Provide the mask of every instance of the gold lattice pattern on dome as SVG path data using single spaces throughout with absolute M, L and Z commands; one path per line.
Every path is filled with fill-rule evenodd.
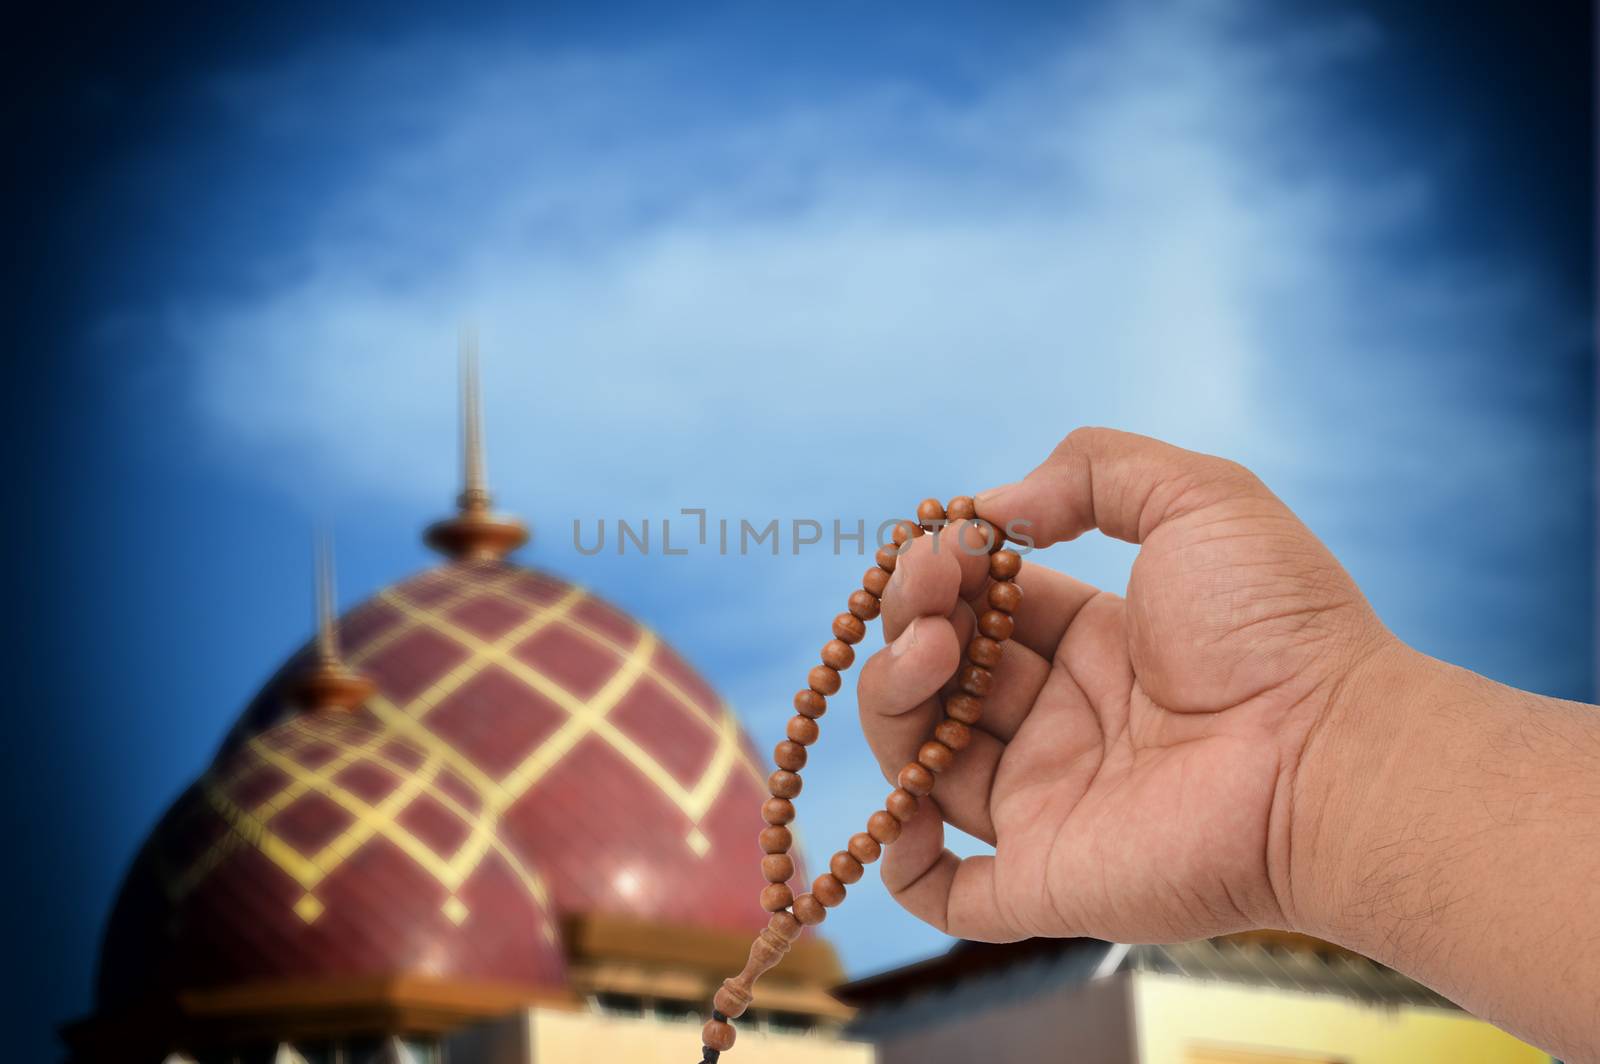
M 643 627 L 631 647 L 582 622 L 573 611 L 590 597 L 585 590 L 572 586 L 555 602 L 541 605 L 516 592 L 515 584 L 528 573 L 516 569 L 495 576 L 469 575 L 471 570 L 443 569 L 424 588 L 450 587 L 449 593 L 425 605 L 391 588 L 376 598 L 402 618 L 346 656 L 355 667 L 406 636 L 424 629 L 451 641 L 468 656 L 412 699 L 397 705 L 379 692 L 366 701 L 376 727 L 303 716 L 249 738 L 228 776 L 201 779 L 203 797 L 231 830 L 167 882 L 174 899 L 192 891 L 240 845 L 252 846 L 303 889 L 294 911 L 309 924 L 324 911 L 316 888 L 370 840 L 385 839 L 440 883 L 448 894 L 441 910 L 460 924 L 470 913 L 456 893 L 491 851 L 501 857 L 536 903 L 548 904 L 546 885 L 502 841 L 496 827 L 503 812 L 524 796 L 587 736 L 599 739 L 683 813 L 691 825 L 684 844 L 702 857 L 711 845 L 698 826 L 737 767 L 761 784 L 765 778 L 743 747 L 738 721 L 724 702 L 714 716 L 654 663 L 659 637 Z M 428 714 L 453 692 L 492 667 L 562 709 L 567 718 L 508 772 L 496 778 L 427 723 Z M 712 733 L 716 746 L 698 781 L 686 787 L 648 751 L 607 718 L 610 712 L 646 676 Z M 548 625 L 557 625 L 613 653 L 617 668 L 594 694 L 583 699 L 513 654 L 514 648 Z M 273 828 L 274 819 L 301 797 L 314 793 L 328 798 L 350 817 L 344 831 L 308 853 Z M 443 852 L 401 823 L 407 808 L 425 794 L 468 827 L 467 835 L 452 852 Z M 529 615 L 497 638 L 483 639 L 449 618 L 450 612 L 478 596 L 501 598 Z M 340 783 L 340 773 L 364 762 L 394 775 L 399 784 L 381 800 L 370 800 Z M 252 773 L 274 769 L 284 783 L 274 793 L 246 804 L 236 797 Z M 470 809 L 437 782 L 446 769 L 473 792 L 478 808 Z M 339 753 L 322 764 L 308 765 L 295 755 L 314 744 L 333 746 Z M 405 765 L 385 750 L 396 741 L 422 753 L 420 765 Z

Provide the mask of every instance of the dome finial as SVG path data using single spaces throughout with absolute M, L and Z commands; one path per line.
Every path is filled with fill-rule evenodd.
M 459 340 L 461 421 L 463 471 L 463 488 L 458 498 L 458 513 L 453 517 L 436 523 L 428 528 L 425 539 L 429 546 L 452 558 L 460 560 L 498 559 L 525 543 L 528 537 L 527 528 L 517 519 L 493 513 L 486 479 L 482 431 L 481 392 L 478 370 L 478 341 L 475 327 L 462 327 Z
M 315 589 L 318 657 L 320 662 L 337 662 L 340 657 L 334 607 L 334 584 L 335 580 L 331 547 L 326 531 L 319 531 L 316 537 L 314 554 L 315 576 Z
M 315 539 L 314 580 L 314 595 L 316 607 L 316 659 L 293 681 L 292 688 L 297 699 L 305 708 L 313 711 L 352 710 L 359 707 L 376 687 L 366 676 L 349 668 L 342 659 L 339 646 L 334 601 L 334 569 L 331 543 L 326 533 L 319 533 Z
M 482 423 L 477 332 L 475 327 L 464 326 L 459 337 L 459 360 L 462 444 L 463 450 L 463 491 L 458 503 L 464 509 L 475 508 L 487 510 L 490 500 L 488 491 L 482 443 Z

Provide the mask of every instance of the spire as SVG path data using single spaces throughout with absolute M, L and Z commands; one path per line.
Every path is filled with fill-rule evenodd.
M 315 711 L 352 710 L 359 707 L 374 690 L 374 684 L 365 676 L 349 668 L 342 659 L 339 646 L 334 601 L 334 569 L 331 545 L 326 534 L 319 534 L 315 542 L 314 591 L 316 623 L 316 658 L 291 682 L 293 697 L 306 709 Z
M 478 371 L 478 343 L 475 329 L 462 328 L 459 344 L 463 487 L 457 501 L 459 510 L 455 516 L 435 523 L 427 529 L 425 539 L 428 545 L 451 558 L 459 560 L 500 559 L 527 541 L 527 527 L 514 518 L 493 513 L 491 497 L 487 487 L 482 432 L 481 392 Z
M 335 620 L 333 587 L 335 583 L 331 546 L 325 530 L 317 535 L 315 546 L 315 563 L 314 594 L 316 606 L 316 622 L 318 657 L 319 662 L 337 662 L 339 658 L 338 636 Z
M 488 492 L 482 442 L 482 420 L 477 335 L 475 329 L 469 327 L 462 330 L 459 340 L 459 359 L 463 472 L 463 491 L 458 501 L 461 507 L 487 509 L 490 499 Z

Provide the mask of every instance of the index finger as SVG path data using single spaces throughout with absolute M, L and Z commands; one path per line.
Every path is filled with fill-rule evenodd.
M 970 598 L 982 588 L 988 574 L 989 564 L 987 551 L 974 551 L 969 542 L 977 532 L 970 522 L 958 521 L 938 532 L 922 535 L 911 541 L 898 556 L 883 601 L 883 634 L 886 642 L 892 642 L 918 616 L 950 617 L 961 599 Z

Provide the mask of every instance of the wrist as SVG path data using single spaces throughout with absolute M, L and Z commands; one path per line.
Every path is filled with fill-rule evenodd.
M 1442 665 L 1385 632 L 1383 639 L 1334 685 L 1321 714 L 1307 735 L 1292 779 L 1284 866 L 1284 915 L 1294 929 L 1368 953 L 1367 939 L 1384 933 L 1374 911 L 1381 885 L 1372 880 L 1369 865 L 1379 840 L 1393 838 L 1391 826 L 1404 821 L 1418 775 L 1419 760 L 1427 756 L 1426 708 L 1448 678 Z
M 1418 654 L 1392 638 L 1350 673 L 1303 745 L 1303 755 L 1287 786 L 1293 800 L 1283 806 L 1287 828 L 1275 880 L 1289 927 L 1352 949 L 1416 978 L 1466 1008 L 1559 1055 L 1576 1056 L 1595 1049 L 1591 1019 L 1600 1003 L 1600 960 L 1591 947 L 1600 926 L 1587 900 L 1600 876 L 1600 853 L 1590 825 L 1600 821 L 1600 720 L 1593 707 L 1521 692 Z

